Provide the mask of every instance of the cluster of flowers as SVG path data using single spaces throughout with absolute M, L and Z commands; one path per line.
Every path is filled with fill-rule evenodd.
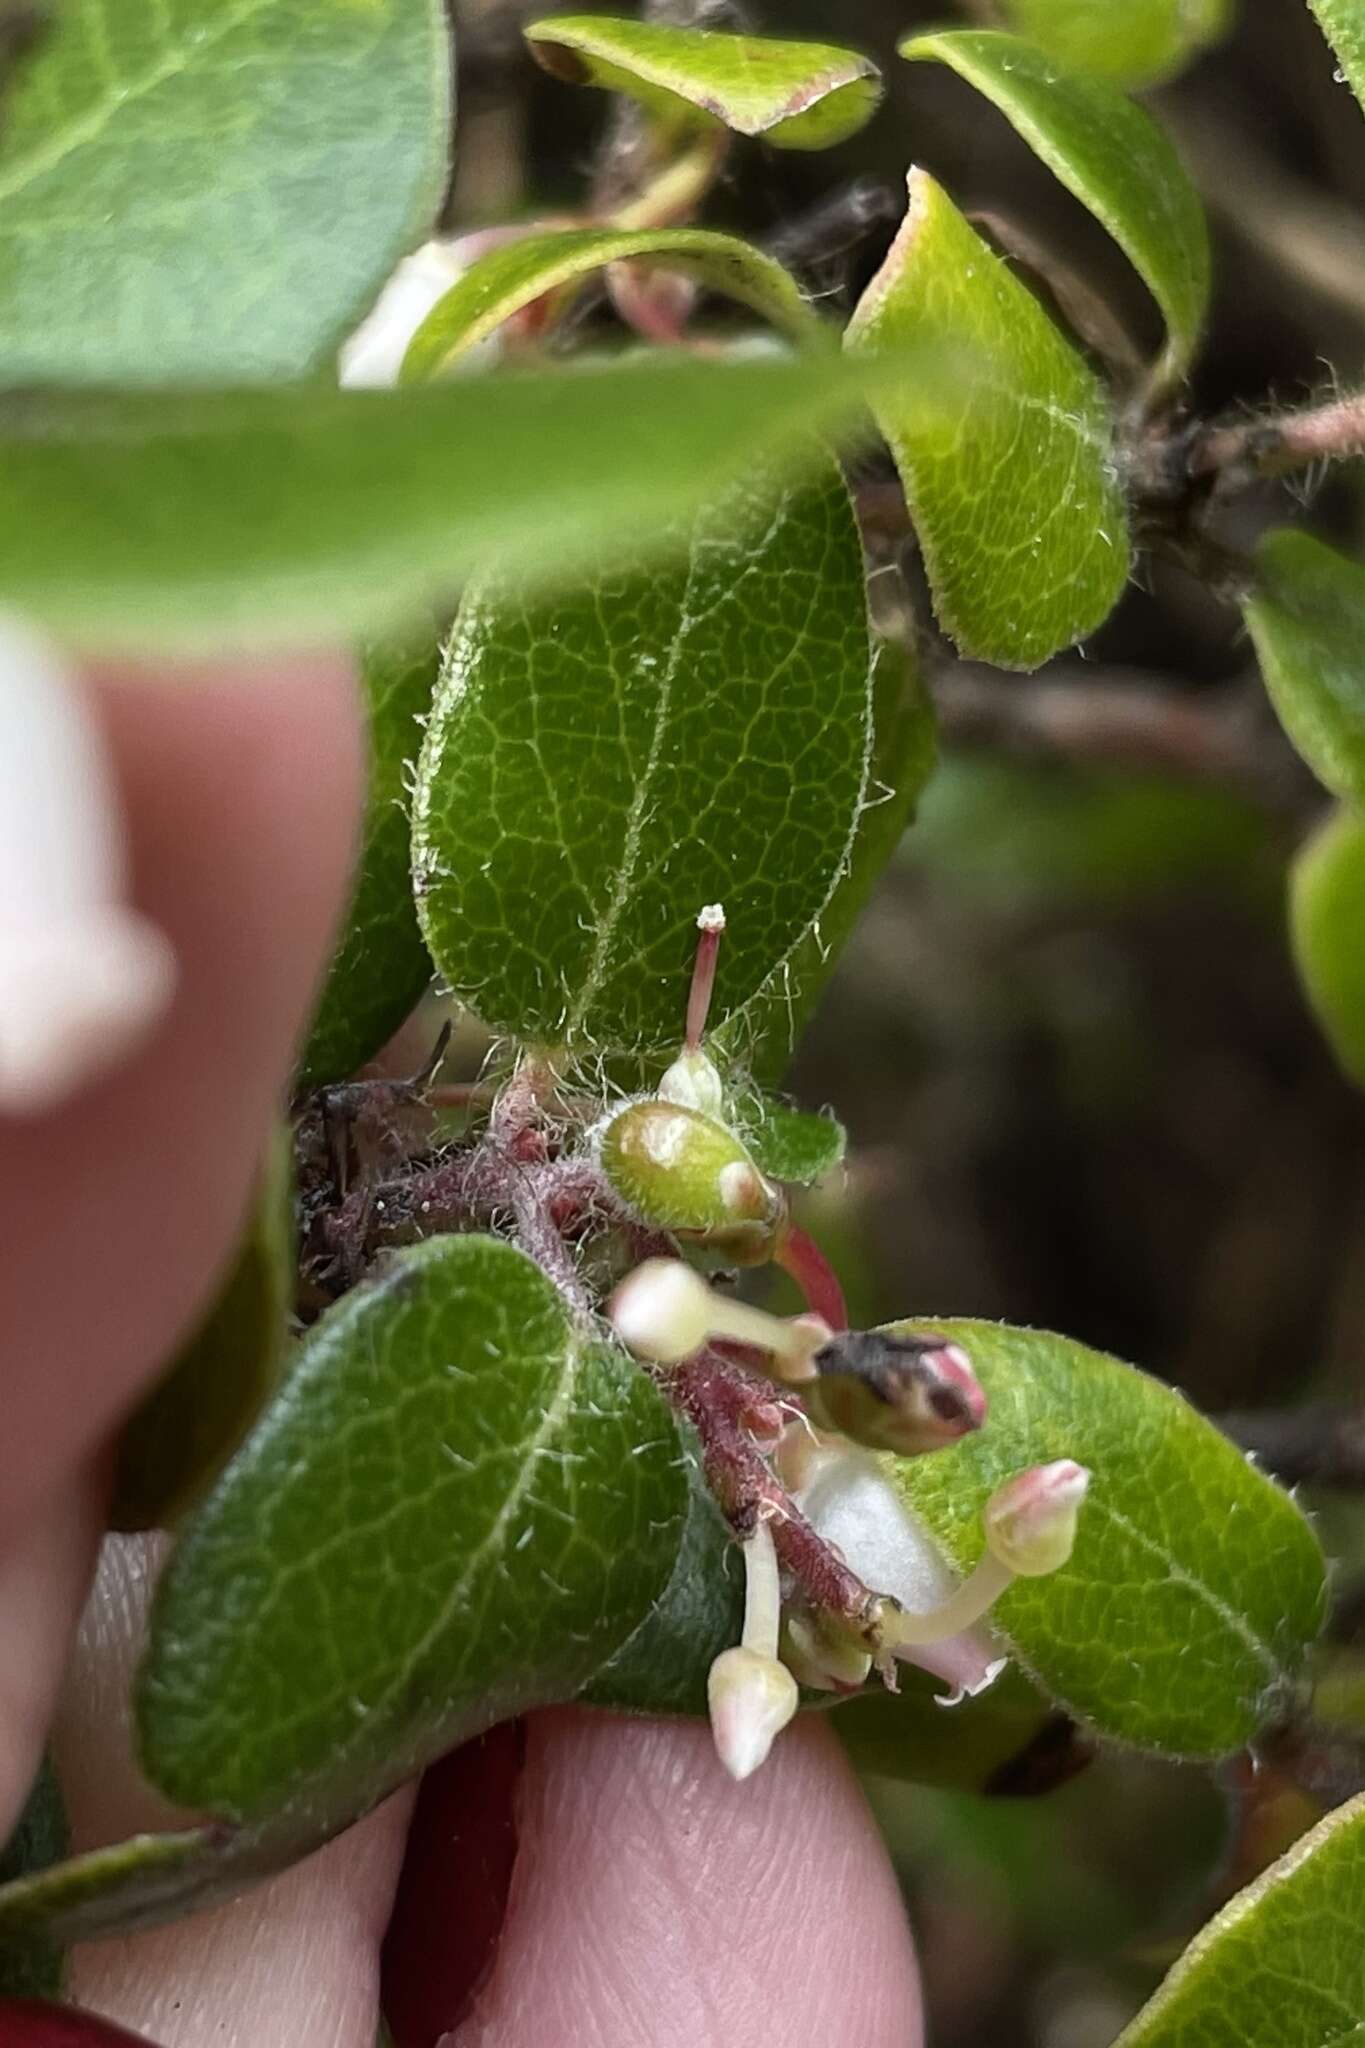
M 764 1355 L 775 1380 L 803 1399 L 774 1456 L 795 1508 L 863 1579 L 881 1592 L 876 1625 L 878 1654 L 917 1663 L 950 1682 L 956 1698 L 988 1686 L 1005 1661 L 981 1623 L 1015 1578 L 1050 1575 L 1070 1559 L 1090 1475 L 1070 1459 L 1023 1470 L 995 1491 L 982 1510 L 983 1554 L 967 1578 L 956 1584 L 927 1534 L 908 1512 L 881 1460 L 889 1449 L 905 1457 L 939 1449 L 985 1421 L 985 1398 L 962 1348 L 936 1339 L 890 1340 L 893 1374 L 898 1341 L 905 1357 L 894 1399 L 888 1399 L 885 1364 L 877 1399 L 895 1420 L 880 1427 L 881 1456 L 835 1429 L 818 1429 L 846 1404 L 829 1396 L 842 1377 L 816 1363 L 840 1352 L 838 1338 L 814 1315 L 784 1319 L 721 1295 L 683 1261 L 654 1259 L 636 1268 L 614 1295 L 610 1315 L 619 1338 L 637 1357 L 662 1366 L 676 1365 L 716 1341 Z M 731 1775 L 742 1780 L 758 1767 L 799 1706 L 800 1686 L 852 1690 L 868 1679 L 874 1659 L 863 1637 L 803 1600 L 784 1619 L 781 1576 L 771 1525 L 782 1506 L 766 1500 L 744 1545 L 745 1605 L 741 1642 L 716 1658 L 709 1675 L 708 1696 L 716 1750 Z M 852 1392 L 866 1387 L 866 1373 L 850 1374 Z

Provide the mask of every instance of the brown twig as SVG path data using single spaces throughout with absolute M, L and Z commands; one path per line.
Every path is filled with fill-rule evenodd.
M 1354 393 L 1318 406 L 1273 417 L 1254 417 L 1228 422 L 1214 422 L 1198 431 L 1188 445 L 1186 467 L 1192 477 L 1216 476 L 1221 490 L 1241 489 L 1260 479 L 1277 477 L 1325 461 L 1348 459 L 1365 455 L 1365 393 Z

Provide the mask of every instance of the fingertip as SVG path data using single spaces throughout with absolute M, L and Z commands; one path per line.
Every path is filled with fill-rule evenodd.
M 109 740 L 128 822 L 134 907 L 168 938 L 176 958 L 176 988 L 163 1020 L 132 1060 L 52 1113 L 6 1126 L 0 1224 L 9 1268 L 24 1282 L 5 1297 L 0 1343 L 11 1366 L 9 1429 L 0 1443 L 0 1517 L 9 1528 L 100 1442 L 202 1306 L 239 1226 L 275 1106 L 281 1100 L 345 892 L 360 812 L 363 749 L 354 670 L 344 657 L 322 655 L 301 659 L 99 665 L 88 680 Z
M 759 2048 L 827 2048 L 830 2041 L 857 2041 L 861 2048 L 917 2048 L 922 2032 L 918 1978 L 898 1887 L 860 1792 L 829 1728 L 810 1715 L 782 1736 L 764 1768 L 738 1787 L 720 1770 L 703 1723 L 631 1721 L 567 1710 L 532 1719 L 518 1801 L 518 1852 L 505 1927 L 491 1974 L 448 2048 L 532 2048 L 532 2044 L 648 2040 L 653 2048 L 717 2048 L 739 2039 Z
M 404 1789 L 320 1851 L 222 1906 L 129 1937 L 80 1944 L 71 1953 L 66 1994 L 164 2048 L 202 2048 L 210 2042 L 238 2048 L 372 2048 L 376 2029 L 379 1946 L 401 1860 L 412 1795 Z M 77 1851 L 186 1821 L 147 1784 L 134 1758 L 131 1696 L 133 1676 L 145 1642 L 148 1606 L 165 1545 L 155 1538 L 110 1538 L 104 1546 L 98 1579 L 78 1634 L 52 1744 Z

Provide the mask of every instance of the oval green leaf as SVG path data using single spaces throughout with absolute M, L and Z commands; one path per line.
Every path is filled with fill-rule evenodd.
M 177 1803 L 233 1819 L 320 1808 L 342 1824 L 463 1737 L 525 1708 L 572 1697 L 630 1635 L 670 1582 L 687 1512 L 687 1480 L 675 1424 L 649 1380 L 591 1329 L 578 1326 L 541 1270 L 505 1241 L 472 1236 L 433 1239 L 396 1257 L 381 1279 L 346 1296 L 312 1331 L 277 1401 L 186 1529 L 159 1590 L 135 1698 L 141 1753 L 146 1772 Z
M 451 988 L 492 1027 L 589 1051 L 665 1051 L 679 1042 L 700 908 L 721 901 L 728 917 L 710 1014 L 717 1024 L 747 1000 L 816 922 L 844 865 L 863 800 L 868 748 L 870 654 L 861 545 L 843 480 L 826 457 L 824 477 L 809 489 L 781 491 L 764 472 L 699 516 L 667 565 L 600 572 L 563 599 L 537 603 L 505 576 L 471 587 L 455 623 L 421 761 L 414 810 L 414 873 L 426 942 Z
M 1292 744 L 1327 789 L 1358 804 L 1365 804 L 1365 569 L 1303 532 L 1279 528 L 1264 535 L 1257 552 L 1258 585 L 1243 602 L 1243 609 L 1273 706 Z
M 213 1826 L 160 1835 L 146 1834 L 45 1867 L 35 1858 L 0 1886 L 0 1976 L 38 1943 L 89 1941 L 157 1925 L 233 1896 L 316 1847 L 348 1819 L 344 1795 L 336 1806 L 306 1802 L 251 1827 Z M 741 1555 L 702 1476 L 694 1438 L 684 1426 L 679 1433 L 688 1489 L 685 1516 L 669 1583 L 627 1639 L 576 1697 L 579 1703 L 635 1713 L 706 1715 L 706 1675 L 716 1654 L 740 1639 L 744 1591 Z
M 627 1641 L 578 1697 L 582 1704 L 635 1713 L 707 1715 L 706 1680 L 714 1657 L 740 1640 L 743 1623 L 744 1575 L 740 1550 L 703 1476 L 694 1446 L 685 1435 L 689 1489 L 687 1517 L 672 1576 L 663 1595 Z
M 1059 61 L 1133 89 L 1154 85 L 1171 77 L 1232 28 L 1233 0 L 1126 0 L 1120 9 L 1110 0 L 997 0 L 997 10 L 1008 26 L 1029 39 Z
M 1093 374 L 1032 297 L 926 173 L 914 170 L 909 178 L 910 209 L 884 264 L 854 311 L 845 344 L 858 353 L 926 346 L 969 364 L 956 411 L 944 405 L 942 391 L 923 395 L 913 375 L 871 402 L 897 464 L 919 535 L 939 619 L 963 652 L 1008 668 L 1032 669 L 1104 622 L 1122 590 L 1130 566 L 1126 511 L 1116 475 L 1109 408 Z
M 435 212 L 449 156 L 450 55 L 444 9 L 434 0 L 194 0 L 190 6 L 150 7 L 145 0 L 103 0 L 99 7 L 54 9 L 37 46 L 8 81 L 0 137 L 0 378 L 6 383 L 260 381 L 300 376 L 325 359 Z
M 1340 82 L 1348 83 L 1358 102 L 1365 108 L 1365 0 L 1309 0 L 1309 4 L 1338 61 Z
M 493 249 L 473 263 L 431 311 L 412 337 L 401 369 L 400 383 L 420 383 L 445 374 L 462 354 L 493 334 L 512 315 L 548 294 L 567 293 L 599 269 L 617 262 L 642 261 L 692 277 L 706 287 L 749 307 L 796 341 L 819 342 L 827 331 L 807 305 L 794 279 L 781 265 L 738 238 L 708 230 L 685 228 L 626 231 L 583 227 L 535 234 Z
M 351 898 L 300 1065 L 297 1086 L 307 1089 L 345 1078 L 380 1050 L 412 1011 L 432 977 L 432 965 L 418 926 L 410 872 L 409 776 L 420 744 L 420 722 L 429 709 L 439 662 L 439 642 L 433 625 L 402 642 L 367 648 L 360 667 L 369 741 L 368 789 L 362 843 Z
M 173 1526 L 212 1483 L 277 1385 L 286 1353 L 295 1280 L 291 1134 L 282 1127 L 272 1145 L 244 1236 L 210 1307 L 172 1365 L 128 1420 L 119 1442 L 108 1526 L 127 1531 Z
M 993 1610 L 992 1621 L 1045 1692 L 1075 1717 L 1109 1737 L 1165 1754 L 1212 1758 L 1243 1746 L 1270 1715 L 1291 1700 L 1307 1648 L 1321 1628 L 1325 1612 L 1325 1565 L 1315 1534 L 1292 1500 L 1174 1391 L 1142 1373 L 1066 1338 L 980 1321 L 932 1321 L 967 1350 L 990 1402 L 987 1426 L 943 1458 L 888 1461 L 904 1496 L 960 1570 L 972 1566 L 981 1553 L 980 1514 L 989 1493 L 1022 1467 L 1074 1456 L 1094 1475 L 1071 1562 L 1050 1578 L 1017 1580 Z
M 1167 323 L 1168 343 L 1153 373 L 1153 384 L 1165 389 L 1183 379 L 1201 336 L 1210 292 L 1209 233 L 1200 199 L 1171 142 L 1147 113 L 1107 81 L 1062 66 L 1027 40 L 1001 32 L 968 30 L 912 36 L 898 46 L 903 58 L 943 61 L 992 101 L 1057 178 L 1106 227 L 1150 289 Z
M 1153 1998 L 1120 2037 L 1114 2048 L 1346 2048 L 1365 2039 L 1365 1862 L 1365 1796 L 1333 1812 L 1240 1894 L 1197 1936 Z
M 145 1833 L 8 1879 L 0 1888 L 0 1965 L 42 1937 L 73 1943 L 131 1931 L 175 1917 L 193 1904 L 241 1887 L 243 1880 L 218 1888 L 205 1881 L 207 1871 L 217 1871 L 227 1843 L 238 1839 L 233 1831 L 213 1826 L 159 1834 Z
M 844 48 L 592 15 L 567 15 L 540 20 L 524 31 L 535 59 L 556 77 L 621 93 L 639 102 L 666 128 L 720 127 L 789 149 L 822 150 L 848 138 L 865 124 L 881 99 L 880 76 L 872 61 Z
M 1343 807 L 1299 851 L 1292 868 L 1290 887 L 1290 927 L 1296 965 L 1312 1009 L 1344 1072 L 1365 1088 L 1365 819 Z
M 239 393 L 0 393 L 0 599 L 72 642 L 100 650 L 307 644 L 387 631 L 450 599 L 466 577 L 495 565 L 543 587 L 567 585 L 609 547 L 631 555 L 678 545 L 677 521 L 762 462 L 781 459 L 785 474 L 809 473 L 828 462 L 812 431 L 848 425 L 859 416 L 864 392 L 890 379 L 892 365 L 845 364 L 824 355 L 795 362 L 668 362 L 475 379 L 408 392 L 340 392 L 319 387 Z M 921 355 L 917 370 L 942 397 L 946 376 Z

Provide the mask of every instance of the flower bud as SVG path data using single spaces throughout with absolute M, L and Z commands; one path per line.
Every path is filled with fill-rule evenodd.
M 983 1521 L 988 1551 L 1015 1576 L 1043 1577 L 1063 1567 L 1072 1556 L 1080 1509 L 1088 1492 L 1090 1473 L 1072 1460 L 1064 1459 L 1023 1471 L 997 1489 L 985 1505 Z
M 683 1051 L 667 1070 L 659 1083 L 658 1096 L 668 1103 L 698 1111 L 712 1118 L 720 1118 L 724 1109 L 724 1091 L 719 1073 L 710 1058 L 700 1049 Z
M 621 1341 L 637 1356 L 664 1364 L 677 1363 L 702 1347 L 711 1332 L 715 1299 L 701 1277 L 680 1261 L 652 1258 L 635 1269 L 618 1287 L 609 1306 L 609 1317 Z
M 714 1744 L 721 1763 L 735 1780 L 743 1781 L 764 1762 L 776 1737 L 795 1715 L 799 1705 L 799 1688 L 790 1671 L 777 1659 L 740 1646 L 722 1652 L 712 1663 L 708 1678 L 708 1705 Z
M 813 1356 L 829 1338 L 828 1326 L 811 1316 L 784 1319 L 713 1291 L 697 1273 L 678 1260 L 652 1259 L 644 1262 L 619 1285 L 609 1306 L 609 1317 L 621 1341 L 636 1355 L 663 1364 L 677 1363 L 715 1337 L 772 1354 L 771 1375 L 787 1384 L 806 1382 L 814 1376 Z
M 964 1350 L 936 1334 L 914 1335 L 879 1330 L 840 1333 L 815 1356 L 819 1378 L 805 1394 L 806 1409 L 817 1426 L 837 1432 L 870 1449 L 911 1456 L 940 1449 L 983 1426 L 987 1401 Z
M 781 1192 L 766 1180 L 739 1139 L 715 1118 L 681 1104 L 655 1099 L 633 1103 L 613 1116 L 600 1138 L 600 1163 L 611 1185 L 629 1207 L 648 1224 L 701 1239 L 745 1263 L 757 1263 L 767 1256 L 786 1207 Z

